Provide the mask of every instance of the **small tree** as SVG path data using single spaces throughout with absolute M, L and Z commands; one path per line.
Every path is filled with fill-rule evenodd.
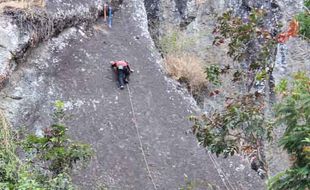
M 238 15 L 230 11 L 226 12 L 218 18 L 218 23 L 214 31 L 215 36 L 214 45 L 220 45 L 226 42 L 228 43 L 228 56 L 232 57 L 235 62 L 242 63 L 237 68 L 233 64 L 222 67 L 213 65 L 206 70 L 208 80 L 219 86 L 221 83 L 219 75 L 223 73 L 227 73 L 232 72 L 232 82 L 239 86 L 240 91 L 225 97 L 224 110 L 217 110 L 201 117 L 190 117 L 194 123 L 193 127 L 193 131 L 201 145 L 208 148 L 211 152 L 217 155 L 224 155 L 224 157 L 238 153 L 242 153 L 254 159 L 255 163 L 251 167 L 260 173 L 261 177 L 265 177 L 266 166 L 262 152 L 263 145 L 263 141 L 267 139 L 271 139 L 272 126 L 265 125 L 266 101 L 266 94 L 270 94 L 266 87 L 264 92 L 254 88 L 257 82 L 269 81 L 273 67 L 272 61 L 276 46 L 276 37 L 272 29 L 267 30 L 265 20 L 268 19 L 268 10 L 252 8 L 252 11 L 247 15 Z M 212 94 L 217 94 L 222 93 L 218 91 Z
M 34 154 L 34 157 L 31 159 L 38 161 L 55 176 L 64 173 L 68 173 L 76 162 L 81 160 L 86 161 L 91 157 L 92 153 L 89 145 L 71 141 L 66 134 L 66 132 L 68 129 L 63 123 L 65 116 L 63 108 L 64 104 L 60 101 L 55 102 L 54 123 L 49 127 L 44 129 L 44 137 L 39 137 L 35 135 L 29 135 L 24 142 L 24 147 L 28 153 Z
M 296 18 L 298 21 L 300 26 L 299 33 L 308 40 L 310 40 L 310 0 L 305 0 L 304 6 L 305 10 L 306 11 L 299 13 L 296 17 Z
M 250 163 L 252 168 L 262 174 L 259 169 L 263 168 L 266 172 L 262 149 L 264 140 L 271 140 L 272 136 L 273 127 L 286 126 L 286 132 L 280 141 L 280 145 L 287 150 L 294 160 L 292 167 L 288 170 L 281 173 L 270 180 L 268 185 L 269 189 L 309 189 L 309 177 L 310 139 L 309 135 L 310 125 L 309 120 L 310 100 L 309 96 L 310 82 L 308 77 L 304 74 L 298 73 L 294 78 L 294 83 L 292 89 L 285 92 L 288 82 L 283 80 L 277 88 L 284 95 L 283 102 L 277 105 L 275 111 L 277 118 L 276 122 L 267 122 L 267 117 L 272 117 L 273 114 L 268 107 L 270 99 L 269 94 L 274 91 L 270 81 L 272 76 L 274 57 L 277 42 L 279 39 L 272 29 L 267 30 L 265 23 L 268 19 L 266 10 L 251 8 L 252 10 L 249 15 L 243 17 L 230 11 L 226 12 L 222 16 L 218 18 L 218 24 L 214 31 L 216 37 L 213 45 L 220 45 L 226 42 L 228 43 L 228 55 L 241 64 L 241 67 L 234 69 L 232 82 L 240 81 L 246 78 L 246 91 L 236 92 L 239 95 L 232 97 L 226 97 L 225 105 L 223 111 L 218 111 L 197 117 L 190 117 L 194 123 L 193 128 L 193 132 L 196 136 L 200 144 L 217 155 L 224 155 L 224 157 L 238 153 L 242 153 L 252 157 L 251 161 L 258 161 Z M 206 69 L 207 78 L 217 84 L 220 84 L 218 75 L 225 73 L 232 68 L 228 65 L 225 70 L 215 66 Z M 298 16 L 300 24 L 299 32 L 306 37 L 308 32 L 309 12 L 308 8 L 306 13 Z M 255 83 L 260 81 L 265 81 L 265 92 L 261 92 L 255 88 Z M 294 30 L 292 34 L 297 33 L 297 29 L 298 23 L 296 21 L 292 24 Z M 310 1 L 306 0 L 305 7 L 309 7 Z M 276 30 L 280 24 L 275 23 Z M 287 38 L 294 35 L 288 35 Z M 212 94 L 218 94 L 218 92 Z
M 58 100 L 55 105 L 54 124 L 44 130 L 44 135 L 40 137 L 31 134 L 26 136 L 24 140 L 22 140 L 13 132 L 5 118 L 0 111 L 0 131 L 1 129 L 0 138 L 0 189 L 9 190 L 14 189 L 23 190 L 27 190 L 31 189 L 36 190 L 67 190 L 74 189 L 72 183 L 69 173 L 76 162 L 89 160 L 92 154 L 92 151 L 89 145 L 71 141 L 66 134 L 67 128 L 63 123 L 66 117 L 63 109 L 64 103 Z M 18 156 L 16 150 L 24 150 L 25 158 L 21 160 Z
M 292 166 L 285 171 L 281 172 L 269 180 L 268 187 L 271 190 L 277 190 L 288 189 L 293 190 L 306 189 L 310 189 L 310 78 L 305 75 L 305 73 L 297 73 L 294 77 L 293 85 L 290 88 L 285 85 L 281 85 L 278 89 L 279 93 L 281 93 L 283 97 L 281 102 L 275 107 L 276 119 L 275 125 L 286 127 L 284 135 L 280 140 L 280 144 L 290 155 L 293 161 Z M 282 81 L 281 84 L 287 84 L 287 82 Z

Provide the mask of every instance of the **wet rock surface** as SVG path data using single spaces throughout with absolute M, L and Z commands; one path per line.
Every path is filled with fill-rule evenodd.
M 148 33 L 146 14 L 143 1 L 123 2 L 122 8 L 115 15 L 113 29 L 108 29 L 100 18 L 90 29 L 79 27 L 65 29 L 60 35 L 40 44 L 29 53 L 25 62 L 20 63 L 4 89 L 0 92 L 1 100 L 0 105 L 7 113 L 14 126 L 26 126 L 32 128 L 38 135 L 44 127 L 51 123 L 52 105 L 55 100 L 62 100 L 66 102 L 65 106 L 72 119 L 68 121 L 70 135 L 75 139 L 92 144 L 96 154 L 87 168 L 74 174 L 75 182 L 81 189 L 98 189 L 106 185 L 109 189 L 154 189 L 150 176 L 146 168 L 137 133 L 138 127 L 143 147 L 150 171 L 157 189 L 176 189 L 184 184 L 184 175 L 188 176 L 189 180 L 197 180 L 207 182 L 215 186 L 219 189 L 263 189 L 263 182 L 257 178 L 255 172 L 250 171 L 245 166 L 249 164 L 236 157 L 229 162 L 218 159 L 214 160 L 201 147 L 197 146 L 195 136 L 188 134 L 189 124 L 187 117 L 198 110 L 191 97 L 185 92 L 177 89 L 175 83 L 165 77 L 159 65 L 161 58 L 155 49 Z M 131 78 L 130 85 L 130 92 L 126 90 L 122 91 L 117 88 L 115 77 L 108 62 L 119 59 L 127 59 L 135 71 Z M 50 10 L 57 10 L 56 4 Z

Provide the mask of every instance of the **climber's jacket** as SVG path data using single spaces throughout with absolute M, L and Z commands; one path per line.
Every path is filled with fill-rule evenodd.
M 133 70 L 131 70 L 127 61 L 123 61 L 124 60 L 120 61 L 112 61 L 111 64 L 112 68 L 114 68 L 117 72 L 118 80 L 120 88 L 123 89 L 125 84 L 128 83 L 129 79 L 130 72 L 133 72 Z
M 123 61 L 119 61 L 111 62 L 111 66 L 118 69 L 124 69 L 125 67 L 129 67 L 129 66 L 128 62 L 121 60 Z

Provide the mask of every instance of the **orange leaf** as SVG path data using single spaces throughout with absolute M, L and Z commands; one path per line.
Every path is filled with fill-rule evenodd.
M 289 27 L 287 32 L 284 32 L 278 35 L 278 41 L 279 43 L 283 43 L 287 41 L 290 37 L 294 37 L 297 36 L 299 29 L 299 24 L 297 20 L 294 19 L 290 22 Z

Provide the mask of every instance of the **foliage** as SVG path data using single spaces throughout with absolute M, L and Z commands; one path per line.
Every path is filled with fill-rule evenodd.
M 265 114 L 266 110 L 265 94 L 254 87 L 256 83 L 269 81 L 273 68 L 274 53 L 276 49 L 277 40 L 275 32 L 279 27 L 279 23 L 274 23 L 274 28 L 268 27 L 266 20 L 269 19 L 267 10 L 252 8 L 247 15 L 240 15 L 231 11 L 225 12 L 218 18 L 218 22 L 214 30 L 215 39 L 213 44 L 217 46 L 226 43 L 228 44 L 228 50 L 227 54 L 235 61 L 241 64 L 240 66 L 228 65 L 224 72 L 218 67 L 211 67 L 206 70 L 208 79 L 220 85 L 219 75 L 228 72 L 232 72 L 232 82 L 239 85 L 243 85 L 238 92 L 232 93 L 223 103 L 225 108 L 221 111 L 217 110 L 198 117 L 190 117 L 194 124 L 192 128 L 195 135 L 199 143 L 218 156 L 222 155 L 226 157 L 239 153 L 246 155 L 256 162 L 251 167 L 258 172 L 262 178 L 265 177 L 266 167 L 262 150 L 264 140 L 272 140 L 272 134 L 273 126 L 266 122 Z M 244 87 L 246 92 L 243 91 Z
M 165 57 L 163 64 L 163 66 L 167 73 L 169 75 L 173 78 L 181 83 L 185 84 L 187 88 L 194 96 L 199 94 L 207 85 L 207 81 L 204 72 L 203 64 L 203 60 L 193 53 L 189 53 L 188 49 L 195 44 L 196 37 L 189 37 L 184 34 L 181 31 L 175 30 L 171 31 L 168 31 L 165 36 L 160 39 L 158 43 L 158 46 L 162 53 Z
M 267 80 L 272 68 L 271 62 L 272 58 L 272 53 L 275 49 L 276 40 L 272 33 L 266 29 L 264 20 L 268 18 L 266 10 L 256 9 L 254 7 L 247 17 L 243 17 L 236 15 L 231 11 L 226 12 L 218 18 L 218 23 L 214 31 L 215 36 L 214 45 L 220 45 L 226 42 L 228 43 L 228 55 L 236 61 L 243 63 L 242 67 L 234 70 L 232 81 L 235 82 L 245 79 L 252 82 L 247 84 L 247 93 L 238 95 L 234 97 L 226 97 L 225 107 L 223 111 L 216 111 L 200 117 L 193 117 L 191 118 L 194 123 L 193 131 L 200 143 L 217 155 L 224 155 L 225 157 L 237 153 L 235 152 L 249 154 L 255 151 L 258 158 L 262 158 L 259 151 L 262 145 L 262 140 L 271 139 L 271 133 L 272 129 L 269 125 L 265 125 L 265 104 L 264 96 L 257 90 L 253 88 L 255 81 L 262 81 Z M 216 66 L 212 66 L 206 69 L 207 77 L 210 81 L 220 84 L 219 75 L 223 73 L 223 70 Z M 230 66 L 228 66 L 225 72 L 230 71 Z
M 89 145 L 71 141 L 66 134 L 67 127 L 62 123 L 66 117 L 63 109 L 64 103 L 60 101 L 55 102 L 54 124 L 44 130 L 44 135 L 40 137 L 30 134 L 23 140 L 11 134 L 12 129 L 10 129 L 2 122 L 1 127 L 0 140 L 8 143 L 0 144 L 0 189 L 9 189 L 27 190 L 32 189 L 36 190 L 51 189 L 68 190 L 73 189 L 73 187 L 69 173 L 77 161 L 86 161 L 90 159 L 92 152 Z M 26 157 L 22 160 L 18 158 L 17 149 L 24 152 L 23 153 Z
M 17 156 L 16 151 L 18 147 L 18 143 L 16 143 L 17 137 L 17 133 L 13 132 L 9 123 L 6 119 L 1 110 L 0 113 L 0 120 L 1 118 L 0 127 L 0 159 L 0 189 L 9 190 L 13 189 L 24 190 L 32 189 L 39 190 L 43 190 L 43 186 L 37 181 L 35 172 L 30 170 L 29 165 L 22 162 Z
M 161 51 L 164 55 L 171 54 L 178 54 L 184 52 L 185 49 L 195 44 L 195 40 L 194 37 L 187 37 L 184 35 L 179 31 L 173 31 L 169 32 L 159 40 L 159 47 Z
M 44 129 L 44 137 L 39 137 L 35 135 L 29 135 L 24 142 L 24 148 L 30 153 L 36 152 L 33 160 L 38 160 L 42 162 L 45 166 L 50 171 L 55 175 L 58 175 L 62 173 L 67 173 L 73 166 L 76 162 L 82 160 L 87 161 L 91 156 L 91 148 L 87 145 L 71 141 L 66 134 L 67 128 L 64 124 L 61 123 L 65 116 L 63 109 L 64 104 L 61 102 L 56 102 L 56 109 L 54 115 L 55 123 L 48 128 Z
M 200 118 L 195 117 L 191 117 L 191 119 L 194 123 L 193 128 L 193 132 L 202 146 L 207 147 L 210 151 L 218 156 L 222 154 L 227 157 L 241 151 L 246 152 L 258 149 L 260 145 L 261 140 L 268 136 L 269 138 L 272 129 L 268 126 L 264 125 L 264 114 L 262 104 L 263 98 L 258 94 L 249 94 L 245 96 L 240 96 L 234 99 L 227 99 L 224 112 L 216 112 L 209 116 L 204 115 Z
M 306 0 L 304 5 L 306 10 L 304 12 L 300 13 L 296 16 L 296 18 L 298 21 L 300 26 L 299 30 L 299 34 L 305 37 L 309 40 L 310 38 L 310 0 Z
M 294 160 L 292 166 L 287 170 L 278 174 L 269 181 L 268 186 L 269 190 L 292 189 L 310 189 L 310 78 L 304 73 L 297 73 L 294 77 L 293 85 L 290 89 L 282 88 L 280 92 L 282 93 L 283 97 L 282 101 L 275 107 L 276 119 L 275 125 L 286 127 L 284 135 L 280 140 L 280 144 L 291 156 Z
M 267 101 L 270 91 L 263 94 L 258 90 L 254 88 L 254 84 L 258 82 L 269 82 L 273 69 L 274 56 L 277 40 L 276 34 L 272 32 L 273 29 L 266 30 L 267 11 L 253 8 L 250 14 L 246 16 L 239 16 L 231 11 L 226 12 L 218 18 L 218 23 L 214 31 L 215 36 L 214 45 L 217 46 L 228 42 L 228 55 L 242 65 L 234 71 L 232 81 L 236 82 L 245 78 L 247 82 L 247 93 L 241 93 L 232 97 L 226 97 L 225 105 L 223 111 L 215 111 L 211 113 L 207 113 L 199 117 L 193 116 L 189 119 L 194 123 L 192 129 L 199 143 L 218 156 L 223 155 L 227 157 L 236 153 L 242 153 L 251 156 L 251 167 L 259 172 L 257 168 L 262 168 L 266 171 L 263 155 L 261 151 L 264 141 L 272 139 L 273 127 L 286 126 L 286 131 L 284 135 L 281 139 L 280 144 L 294 159 L 294 165 L 288 170 L 279 174 L 269 181 L 269 189 L 309 189 L 310 180 L 309 176 L 310 156 L 310 125 L 309 121 L 310 103 L 309 91 L 310 87 L 310 80 L 303 74 L 297 74 L 294 79 L 293 90 L 286 90 L 289 85 L 287 80 L 282 80 L 276 88 L 276 92 L 281 92 L 284 97 L 282 103 L 278 104 L 275 110 L 277 118 L 277 122 L 268 122 L 266 116 L 268 103 Z M 207 77 L 216 81 L 220 72 L 218 68 L 207 68 Z M 304 35 L 307 34 L 308 27 L 308 14 L 306 19 L 303 14 L 301 26 Z M 306 7 L 310 4 L 310 0 L 306 0 Z M 256 164 L 256 159 L 259 163 L 253 168 L 252 163 Z M 280 23 L 274 23 L 277 29 Z
M 306 8 L 310 9 L 310 0 L 305 0 L 304 5 Z
M 219 79 L 221 72 L 221 68 L 220 70 L 219 66 L 215 65 L 211 65 L 211 66 L 206 68 L 205 72 L 207 75 L 207 77 L 206 77 L 208 80 L 209 81 L 216 85 L 219 85 L 221 83 L 220 78 Z
M 195 94 L 201 92 L 204 87 L 206 86 L 207 82 L 205 75 L 203 71 L 203 61 L 196 56 L 194 55 L 188 54 L 178 55 L 178 56 L 171 54 L 167 55 L 166 55 L 164 64 L 163 65 L 168 74 L 173 78 L 178 81 L 184 83 L 192 94 Z
M 270 60 L 270 55 L 275 47 L 276 41 L 271 32 L 266 29 L 264 21 L 266 19 L 267 15 L 266 11 L 259 9 L 253 9 L 246 19 L 238 16 L 234 15 L 232 11 L 225 12 L 223 15 L 218 18 L 218 24 L 214 31 L 215 36 L 214 45 L 219 45 L 224 43 L 228 38 L 228 48 L 229 46 L 228 55 L 236 61 L 241 62 L 245 62 L 249 65 L 249 69 L 254 70 L 262 70 L 269 66 Z

